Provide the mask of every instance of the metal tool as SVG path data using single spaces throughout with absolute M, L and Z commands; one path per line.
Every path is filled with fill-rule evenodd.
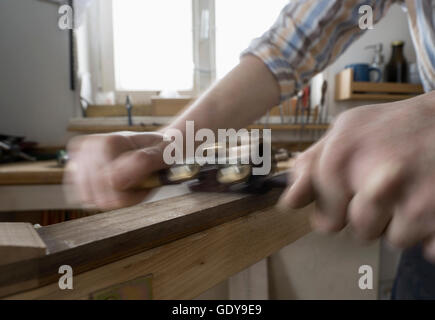
M 326 94 L 327 92 L 328 84 L 326 80 L 324 80 L 322 85 L 321 92 L 320 110 L 319 119 L 319 123 L 325 123 L 325 117 L 327 117 L 327 113 L 325 109 Z
M 276 164 L 280 161 L 284 161 L 288 159 L 289 155 L 287 151 L 283 149 L 275 150 L 272 156 L 272 169 L 271 174 L 265 176 L 253 175 L 253 169 L 255 165 L 238 163 L 232 164 L 207 164 L 203 165 L 193 164 L 188 164 L 176 165 L 164 170 L 159 171 L 148 177 L 145 182 L 136 188 L 141 189 L 151 189 L 166 185 L 170 185 L 186 183 L 191 190 L 197 192 L 238 192 L 259 193 L 266 192 L 272 188 L 279 187 L 284 188 L 287 184 L 287 172 L 276 174 Z
M 131 102 L 131 100 L 129 95 L 127 95 L 126 101 L 126 105 L 128 121 L 128 126 L 132 126 L 133 125 L 132 116 L 132 110 L 133 106 Z
M 279 107 L 280 116 L 281 124 L 285 124 L 284 115 L 283 104 L 280 104 Z
M 272 156 L 271 173 L 267 175 L 254 175 L 253 170 L 257 166 L 250 163 L 246 164 L 239 161 L 223 164 L 205 164 L 201 165 L 197 163 L 175 165 L 154 173 L 145 179 L 142 184 L 138 185 L 135 189 L 152 189 L 167 185 L 173 185 L 185 183 L 192 191 L 199 192 L 235 192 L 262 193 L 266 192 L 272 188 L 286 188 L 288 172 L 277 173 L 277 163 L 288 160 L 290 156 L 288 151 L 284 149 L 273 150 Z M 68 161 L 68 156 L 63 154 L 62 160 Z M 219 149 L 220 145 L 214 145 L 212 148 Z M 239 156 L 235 159 L 241 160 L 243 156 Z M 234 159 L 228 157 L 226 160 Z
M 191 190 L 197 192 L 231 192 L 254 193 L 263 193 L 268 191 L 273 188 L 285 188 L 287 185 L 288 172 L 274 173 L 264 176 L 256 175 L 252 175 L 252 169 L 251 165 L 235 164 L 233 165 L 207 165 L 203 166 L 191 165 L 182 165 L 169 168 L 169 169 L 160 171 L 148 178 L 139 188 L 149 189 L 167 185 L 186 183 Z
M 303 94 L 303 90 L 299 90 L 296 96 L 297 98 L 296 108 L 294 118 L 294 124 L 298 124 L 299 122 L 299 112 L 301 111 L 300 109 L 302 108 L 301 103 L 302 105 L 302 100 L 301 102 L 304 92 Z
M 328 113 L 326 105 L 326 96 L 328 85 L 327 81 L 325 79 L 322 84 L 320 104 L 317 117 L 317 123 L 319 124 L 323 124 L 327 123 Z M 318 130 L 318 134 L 317 139 L 319 139 L 323 132 L 322 128 Z
M 29 150 L 37 144 L 33 142 L 25 142 L 23 137 L 14 136 L 6 135 L 0 135 L 0 163 L 12 162 L 19 160 L 36 161 L 36 158 L 32 156 L 25 152 L 28 148 Z

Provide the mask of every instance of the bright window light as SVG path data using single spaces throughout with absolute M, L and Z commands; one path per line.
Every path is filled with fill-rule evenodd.
M 216 71 L 218 79 L 222 77 L 238 64 L 241 52 L 247 48 L 252 40 L 260 36 L 271 27 L 278 17 L 281 11 L 290 0 L 215 0 L 216 16 Z
M 113 0 L 114 61 L 115 65 L 116 90 L 149 91 L 162 90 L 191 90 L 193 86 L 193 70 L 192 19 L 192 0 Z

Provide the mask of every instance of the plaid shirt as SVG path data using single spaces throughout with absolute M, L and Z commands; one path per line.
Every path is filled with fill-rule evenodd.
M 281 101 L 287 100 L 299 90 L 308 84 L 311 78 L 331 64 L 356 40 L 366 31 L 359 28 L 359 20 L 361 16 L 358 9 L 363 5 L 370 5 L 373 10 L 373 22 L 377 23 L 386 13 L 393 3 L 400 3 L 407 6 L 408 14 L 408 19 L 413 42 L 417 55 L 420 76 L 426 91 L 435 90 L 435 36 L 432 10 L 435 0 L 291 0 L 289 4 L 284 8 L 274 25 L 259 38 L 253 40 L 249 48 L 241 54 L 252 54 L 260 58 L 267 66 L 275 76 L 279 83 L 281 90 Z

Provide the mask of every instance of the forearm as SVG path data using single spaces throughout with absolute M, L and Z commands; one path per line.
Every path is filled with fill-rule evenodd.
M 266 113 L 269 108 L 279 104 L 280 90 L 277 81 L 269 70 L 261 60 L 253 56 L 248 55 L 242 58 L 240 64 L 204 94 L 199 99 L 168 126 L 161 131 L 165 132 L 168 129 L 177 129 L 184 133 L 186 121 L 190 120 L 194 121 L 195 130 L 206 128 L 216 131 L 220 128 L 231 128 L 238 129 L 250 124 L 257 119 Z

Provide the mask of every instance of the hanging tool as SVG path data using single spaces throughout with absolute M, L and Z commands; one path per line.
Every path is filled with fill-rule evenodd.
M 304 93 L 303 90 L 299 90 L 301 91 L 298 91 L 296 96 L 297 100 L 295 113 L 294 120 L 294 124 L 298 124 L 299 122 L 299 114 L 302 110 L 301 111 L 302 105 L 302 98 Z
M 5 135 L 0 134 L 0 163 L 14 162 L 19 160 L 36 161 L 36 158 L 28 154 L 27 151 L 31 151 L 37 144 L 33 142 L 28 142 L 24 141 L 24 137 Z
M 281 123 L 282 124 L 284 124 L 285 123 L 284 116 L 283 104 L 281 103 L 279 106 L 280 117 Z
M 325 79 L 322 84 L 321 92 L 321 96 L 319 109 L 317 119 L 317 124 L 323 124 L 327 121 L 328 113 L 327 115 L 326 100 L 326 96 L 328 85 L 327 81 Z M 321 129 L 317 130 L 317 137 L 315 138 L 319 139 L 323 132 L 323 131 L 324 130 Z
M 327 89 L 328 88 L 328 84 L 326 80 L 324 80 L 322 85 L 321 92 L 320 111 L 319 119 L 319 123 L 324 124 L 326 120 L 325 117 L 327 117 L 326 108 L 325 106 Z
M 130 96 L 128 95 L 127 94 L 126 103 L 127 114 L 128 120 L 128 126 L 133 126 L 132 115 L 132 110 L 133 106 L 131 102 Z

